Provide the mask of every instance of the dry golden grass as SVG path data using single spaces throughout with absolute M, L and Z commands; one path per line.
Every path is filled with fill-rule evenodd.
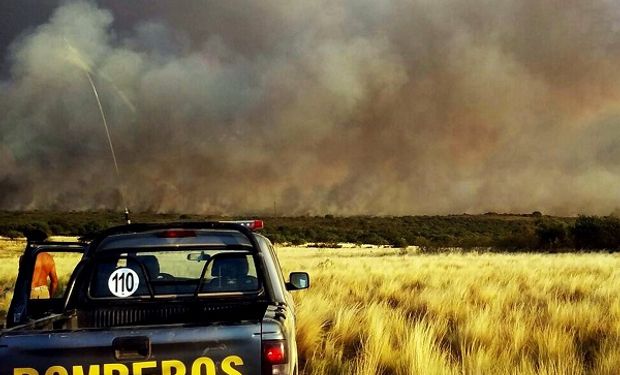
M 308 270 L 311 275 L 311 290 L 295 293 L 298 304 L 298 341 L 300 353 L 305 361 L 303 374 L 443 374 L 620 374 L 620 256 L 601 254 L 566 255 L 529 255 L 471 254 L 419 255 L 392 250 L 313 250 L 284 248 L 278 250 L 285 270 Z
M 0 239 L 0 327 L 3 326 L 7 311 L 13 294 L 12 290 L 17 276 L 19 257 L 25 248 L 26 242 L 23 240 L 14 240 Z M 53 253 L 54 258 L 59 279 L 59 293 L 62 293 L 75 266 L 79 260 L 79 255 L 68 253 Z M 64 237 L 58 240 L 65 240 Z
M 25 241 L 1 239 L 0 242 L 0 321 L 3 322 L 6 316 L 6 312 L 13 294 L 12 291 L 15 281 L 17 275 L 18 261 L 19 256 L 24 249 L 25 245 Z
M 298 303 L 298 342 L 304 375 L 457 374 L 620 374 L 620 256 L 603 254 L 561 255 L 446 254 L 440 255 L 422 255 L 390 249 L 326 249 L 278 248 L 285 271 L 306 270 L 311 274 L 312 288 L 294 294 Z M 17 257 L 24 243 L 1 242 L 0 247 L 0 320 L 8 307 L 17 268 Z M 57 258 L 58 271 L 66 273 L 75 260 Z

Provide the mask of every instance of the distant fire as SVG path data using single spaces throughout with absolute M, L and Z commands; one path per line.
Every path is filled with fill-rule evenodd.
M 490 7 L 487 1 L 331 1 L 320 4 L 276 1 L 179 3 L 160 0 L 104 0 L 99 7 L 89 2 L 62 2 L 47 22 L 23 32 L 4 53 L 7 70 L 0 87 L 0 209 L 88 209 L 123 208 L 123 195 L 131 209 L 222 214 L 248 213 L 315 214 L 414 214 L 542 211 L 562 215 L 580 213 L 608 214 L 620 206 L 620 150 L 618 146 L 620 81 L 620 5 L 604 0 L 566 3 L 510 0 Z M 110 161 L 109 147 L 88 76 L 96 84 L 125 187 L 120 188 Z

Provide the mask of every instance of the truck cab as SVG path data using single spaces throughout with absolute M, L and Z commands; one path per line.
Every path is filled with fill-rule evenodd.
M 297 374 L 298 362 L 295 335 L 295 309 L 290 291 L 309 288 L 309 275 L 303 272 L 294 272 L 285 280 L 272 244 L 268 239 L 255 231 L 263 226 L 261 221 L 243 222 L 202 222 L 159 224 L 133 224 L 107 229 L 80 243 L 30 243 L 21 259 L 19 272 L 7 319 L 7 329 L 0 334 L 0 375 L 101 375 L 160 374 L 164 375 L 271 374 Z M 31 282 L 38 255 L 45 252 L 75 253 L 79 260 L 59 298 L 33 299 Z

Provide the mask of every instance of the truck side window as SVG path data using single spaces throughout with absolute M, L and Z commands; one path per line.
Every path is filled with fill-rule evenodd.
M 274 247 L 273 246 L 269 241 L 268 243 L 268 247 L 272 257 L 276 266 L 276 270 L 278 278 L 280 283 L 283 287 L 284 289 L 285 281 L 282 269 Z

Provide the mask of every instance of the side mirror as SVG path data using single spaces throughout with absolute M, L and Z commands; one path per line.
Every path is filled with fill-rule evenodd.
M 290 281 L 286 283 L 286 289 L 290 291 L 294 290 L 307 289 L 310 285 L 310 281 L 308 273 L 304 272 L 292 272 L 289 276 Z

